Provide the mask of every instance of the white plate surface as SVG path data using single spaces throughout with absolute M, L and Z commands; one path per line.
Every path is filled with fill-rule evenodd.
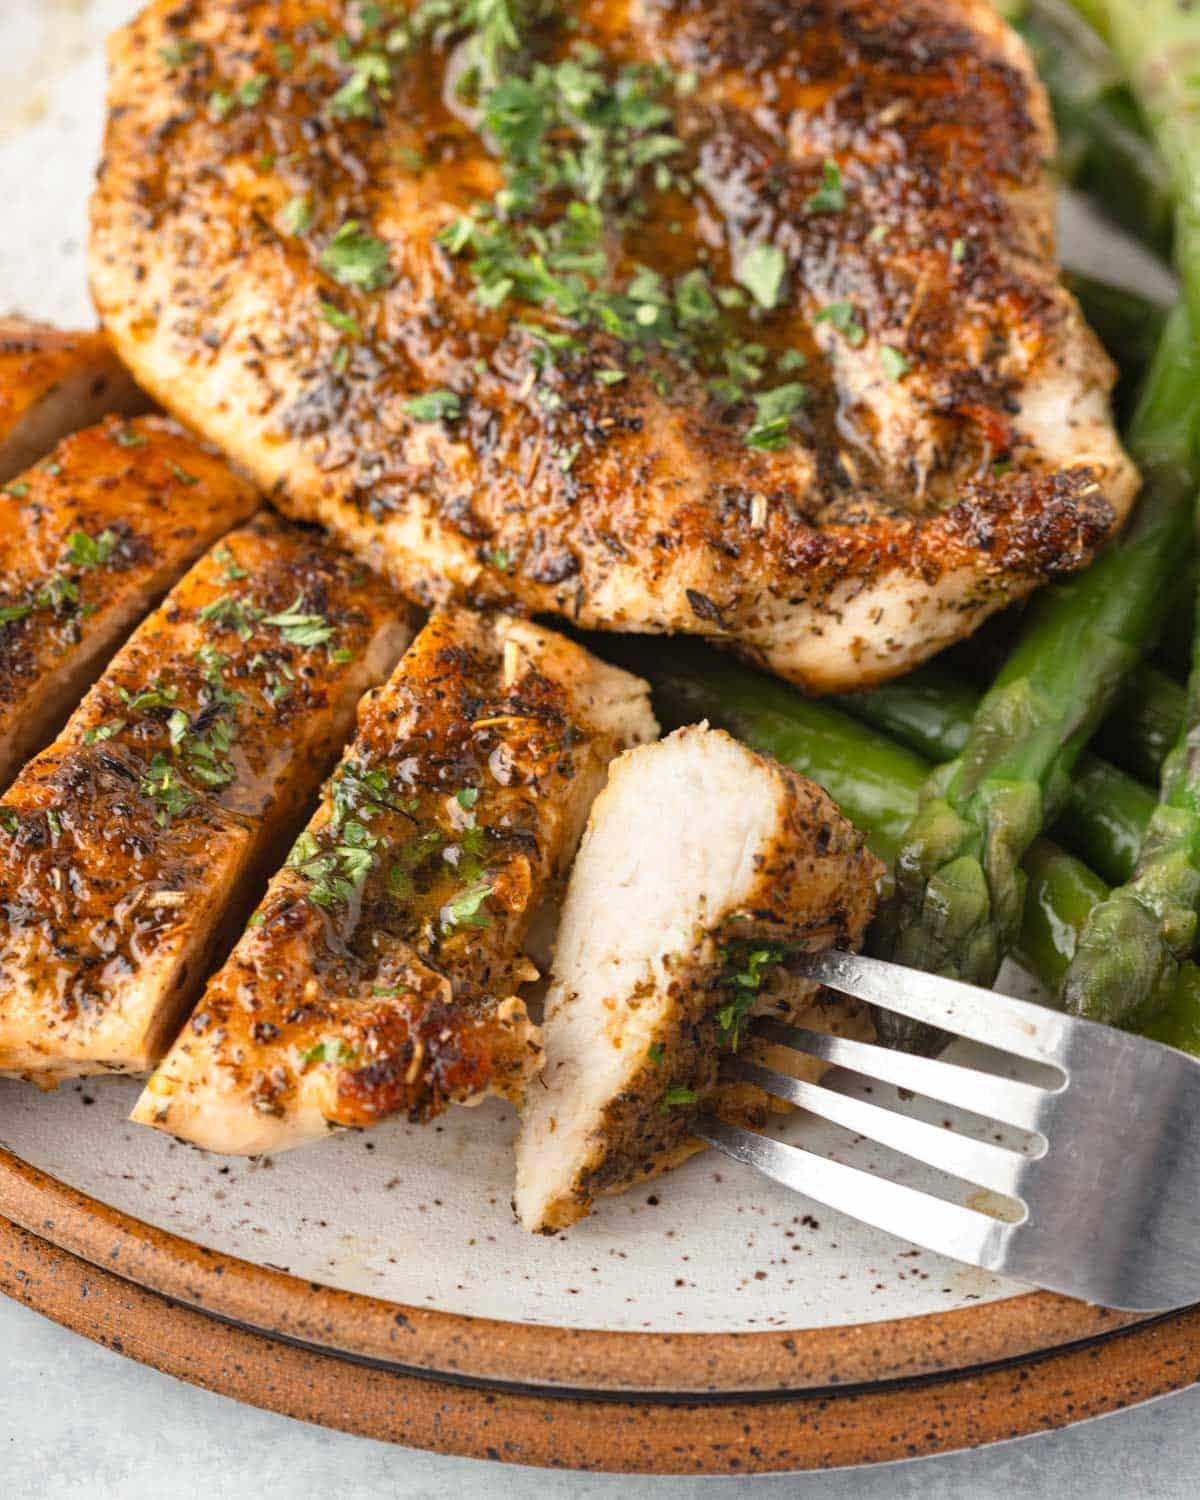
M 0 1142 L 39 1167 L 123 1211 L 209 1246 L 342 1288 L 462 1313 L 590 1328 L 714 1331 L 818 1327 L 937 1312 L 1013 1294 L 1022 1289 L 879 1235 L 709 1155 L 638 1191 L 607 1202 L 568 1235 L 537 1240 L 516 1229 L 510 1218 L 512 1111 L 495 1101 L 420 1130 L 398 1122 L 368 1135 L 346 1135 L 292 1155 L 252 1162 L 215 1158 L 125 1122 L 138 1085 L 106 1079 L 42 1095 L 29 1086 L 0 1080 Z M 130 0 L 2 0 L 0 30 L 0 307 L 76 325 L 93 322 L 84 267 L 85 207 L 103 123 L 103 36 L 139 7 Z M 1073 264 L 1146 284 L 1162 276 L 1159 268 L 1074 211 L 1065 226 Z M 788 1134 L 813 1149 L 868 1163 L 873 1150 L 793 1119 Z

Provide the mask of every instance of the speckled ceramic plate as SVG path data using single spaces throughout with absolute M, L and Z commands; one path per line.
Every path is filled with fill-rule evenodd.
M 567 1236 L 533 1240 L 510 1220 L 513 1114 L 496 1101 L 419 1130 L 398 1121 L 370 1135 L 343 1135 L 307 1151 L 249 1162 L 212 1157 L 125 1122 L 138 1085 L 109 1079 L 48 1094 L 0 1081 L 0 1282 L 7 1291 L 134 1356 L 250 1401 L 401 1441 L 537 1462 L 667 1470 L 783 1468 L 890 1458 L 1006 1436 L 1105 1410 L 1194 1380 L 1200 1360 L 1195 1314 L 1147 1325 L 1016 1286 L 878 1235 L 710 1156 L 697 1158 L 661 1181 L 606 1203 Z M 69 324 L 90 318 L 83 266 L 85 203 L 103 112 L 103 34 L 136 8 L 134 0 L 7 0 L 0 15 L 0 303 Z M 811 1148 L 864 1165 L 885 1153 L 795 1117 L 785 1128 Z M 1103 271 L 1128 252 L 1080 220 L 1073 229 L 1073 260 Z M 1124 270 L 1143 279 L 1156 272 L 1133 260 Z

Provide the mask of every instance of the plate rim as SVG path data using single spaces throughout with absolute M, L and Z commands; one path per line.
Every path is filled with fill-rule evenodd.
M 1155 1320 L 1088 1305 L 1056 1294 L 1036 1291 L 939 1313 L 822 1328 L 719 1333 L 609 1330 L 494 1319 L 402 1303 L 326 1285 L 216 1250 L 145 1222 L 84 1193 L 0 1146 L 0 1215 L 60 1250 L 178 1304 L 274 1338 L 296 1340 L 312 1348 L 409 1372 L 550 1391 L 681 1397 L 812 1393 L 940 1376 L 1056 1352 Z
M 1094 1343 L 985 1370 L 896 1382 L 862 1391 L 698 1402 L 646 1402 L 633 1396 L 600 1399 L 545 1392 L 511 1392 L 365 1365 L 294 1341 L 275 1339 L 168 1300 L 108 1269 L 98 1268 L 0 1216 L 0 1291 L 68 1328 L 140 1363 L 253 1406 L 363 1436 L 443 1453 L 548 1467 L 648 1474 L 735 1474 L 795 1472 L 895 1461 L 982 1446 L 1095 1418 L 1183 1388 L 1200 1378 L 1200 1307 L 1115 1333 Z

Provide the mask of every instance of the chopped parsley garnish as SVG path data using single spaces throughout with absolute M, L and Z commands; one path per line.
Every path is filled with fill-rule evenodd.
M 253 107 L 260 102 L 270 81 L 268 75 L 254 74 L 239 85 L 236 95 L 238 103 L 246 107 Z
M 964 259 L 966 252 L 966 241 L 960 237 L 956 237 L 952 242 L 950 249 L 950 256 L 952 263 L 958 264 Z
M 655 1042 L 650 1044 L 647 1050 L 647 1055 L 654 1066 L 661 1066 L 664 1058 L 664 1051 L 662 1043 Z
M 375 115 L 378 101 L 391 98 L 391 64 L 385 52 L 372 47 L 349 58 L 350 76 L 329 101 L 328 110 L 336 117 L 346 119 L 368 119 Z
M 771 451 L 782 448 L 787 442 L 792 415 L 803 405 L 807 397 L 807 389 L 802 383 L 792 382 L 754 396 L 755 420 L 744 438 L 748 447 Z
M 362 823 L 351 819 L 340 827 L 338 841 L 329 849 L 324 851 L 312 832 L 305 830 L 297 839 L 287 861 L 289 867 L 297 870 L 309 883 L 308 897 L 319 906 L 330 907 L 349 900 L 361 889 L 374 863 L 374 849 L 377 842 Z
M 860 347 L 866 339 L 866 331 L 859 319 L 854 304 L 843 301 L 833 303 L 824 307 L 815 315 L 814 323 L 829 321 L 852 347 Z
M 302 193 L 292 196 L 284 206 L 280 213 L 280 223 L 285 233 L 292 236 L 303 235 L 311 226 L 313 214 L 313 204 L 311 194 Z
M 263 608 L 246 599 L 227 594 L 221 596 L 202 607 L 198 613 L 201 620 L 235 631 L 242 640 L 248 640 L 258 626 L 278 629 L 287 643 L 303 648 L 328 644 L 336 630 L 322 614 L 304 611 L 304 597 L 300 592 L 289 608 L 276 614 L 267 615 Z M 245 570 L 237 566 L 226 551 L 214 554 L 214 560 L 227 564 L 224 578 L 230 581 L 247 576 Z M 347 659 L 339 653 L 330 653 L 337 660 Z
M 786 271 L 786 263 L 783 251 L 773 244 L 761 242 L 752 247 L 742 258 L 737 267 L 737 279 L 751 294 L 760 307 L 769 312 L 778 305 Z
M 172 706 L 178 696 L 178 689 L 172 685 L 164 685 L 160 679 L 155 679 L 151 686 L 136 694 L 131 693 L 122 686 L 118 686 L 117 692 L 123 703 L 130 712 L 141 713 L 151 709 Z
M 665 1090 L 661 1096 L 660 1105 L 661 1110 L 665 1113 L 675 1108 L 695 1104 L 698 1100 L 698 1095 L 693 1089 L 680 1085 L 673 1085 Z
M 303 612 L 303 595 L 299 594 L 288 610 L 262 619 L 263 625 L 279 629 L 286 642 L 301 647 L 312 647 L 325 644 L 333 637 L 334 629 L 323 615 Z
M 363 337 L 362 328 L 356 319 L 322 298 L 319 303 L 320 316 L 339 332 L 358 341 Z
M 142 435 L 128 428 L 123 428 L 115 434 L 115 439 L 119 446 L 126 448 L 133 448 L 145 445 L 147 439 Z
M 837 162 L 831 159 L 826 159 L 823 164 L 821 186 L 807 199 L 806 208 L 813 213 L 839 213 L 846 207 L 846 194 L 843 185 L 841 172 Z
M 734 942 L 721 952 L 723 967 L 720 981 L 721 987 L 729 997 L 716 1011 L 722 1042 L 736 1051 L 739 1043 L 741 1025 L 772 972 L 785 958 L 787 951 L 776 945 L 758 945 L 751 940 Z
M 462 404 L 459 396 L 450 390 L 438 389 L 408 399 L 404 404 L 404 410 L 418 421 L 429 422 L 455 419 L 461 415 Z
M 141 777 L 140 787 L 142 794 L 157 802 L 159 809 L 156 820 L 160 826 L 181 815 L 196 803 L 197 797 L 181 778 L 179 772 L 165 753 L 160 751 L 156 753 Z
M 300 1053 L 301 1062 L 308 1065 L 324 1062 L 343 1064 L 350 1062 L 355 1057 L 355 1049 L 343 1039 L 323 1041 L 315 1046 Z
M 490 924 L 490 915 L 481 908 L 491 892 L 491 884 L 485 881 L 479 881 L 469 887 L 444 905 L 441 912 L 442 928 L 448 932 L 464 927 L 483 928 Z
M 369 292 L 377 291 L 390 283 L 391 277 L 389 245 L 363 229 L 359 220 L 349 220 L 340 227 L 320 256 L 320 266 L 339 284 Z
M 287 863 L 309 882 L 308 895 L 317 905 L 328 908 L 347 902 L 361 890 L 376 861 L 380 841 L 368 828 L 364 819 L 383 810 L 408 812 L 390 800 L 390 786 L 386 773 L 378 769 L 367 770 L 349 759 L 335 773 L 331 793 L 332 815 L 323 832 L 331 842 L 325 847 L 313 832 L 305 829 L 296 840 Z
M 181 483 L 189 487 L 194 487 L 201 482 L 198 477 L 189 473 L 176 463 L 172 461 L 168 466 L 173 476 Z
M 4 492 L 10 496 L 18 499 L 26 497 L 29 493 L 30 485 L 23 481 L 11 484 L 5 488 Z
M 226 593 L 198 610 L 198 618 L 205 623 L 210 623 L 235 631 L 241 639 L 246 640 L 253 634 L 255 626 L 262 617 L 262 609 Z
M 720 309 L 705 272 L 697 267 L 680 277 L 674 287 L 674 298 L 675 314 L 682 328 L 692 328 L 716 323 L 720 318 Z
M 220 123 L 226 120 L 234 109 L 234 97 L 227 91 L 222 89 L 212 90 L 208 98 L 207 105 L 209 115 L 215 122 Z
M 459 806 L 465 810 L 470 810 L 476 805 L 479 795 L 478 787 L 463 787 L 456 795 L 456 800 Z
M 202 786 L 211 789 L 220 789 L 234 780 L 235 768 L 227 756 L 235 737 L 235 727 L 223 714 L 213 717 L 209 709 L 202 710 L 194 721 L 180 709 L 174 709 L 168 720 L 168 732 L 171 745 L 179 752 L 183 766 L 189 776 Z
M 76 579 L 61 573 L 50 577 L 24 601 L 0 608 L 0 625 L 20 621 L 41 610 L 58 610 L 77 605 L 79 600 L 79 585 Z M 109 561 L 120 539 L 116 532 L 107 529 L 94 538 L 81 531 L 70 532 L 62 564 L 81 574 L 104 565 Z M 84 605 L 79 613 L 89 613 L 92 607 Z
M 212 560 L 222 567 L 222 577 L 224 581 L 231 582 L 240 580 L 248 576 L 248 571 L 237 564 L 232 554 L 226 545 L 213 550 Z
M 749 246 L 735 270 L 739 286 L 714 285 L 706 266 L 696 265 L 672 277 L 643 264 L 622 273 L 612 252 L 611 226 L 638 223 L 649 211 L 648 194 L 671 191 L 688 197 L 697 185 L 684 142 L 674 132 L 675 100 L 694 86 L 694 80 L 675 76 L 666 65 L 609 64 L 595 47 L 580 43 L 554 64 L 534 60 L 487 83 L 485 76 L 471 83 L 468 102 L 478 108 L 481 131 L 499 162 L 504 182 L 494 198 L 446 224 L 437 238 L 448 255 L 468 261 L 477 302 L 487 310 L 524 302 L 574 326 L 574 332 L 525 321 L 516 325 L 532 339 L 531 370 L 518 395 L 553 411 L 565 398 L 538 378 L 545 370 L 587 349 L 579 330 L 608 335 L 624 346 L 625 356 L 590 372 L 602 384 L 618 385 L 638 363 L 655 389 L 669 396 L 674 381 L 650 356 L 662 355 L 705 377 L 713 397 L 729 410 L 746 401 L 769 374 L 770 352 L 734 339 L 727 324 L 728 310 L 750 307 L 770 312 L 785 293 L 786 259 L 780 247 L 765 242 Z M 440 2 L 452 13 L 446 31 L 483 26 L 481 0 L 424 0 L 417 10 L 428 18 Z M 768 407 L 768 426 L 756 421 L 745 436 L 752 447 L 786 442 L 789 424 L 776 420 L 784 396 Z M 576 456 L 567 448 L 553 455 L 565 472 Z M 515 31 L 496 54 L 503 63 L 515 44 Z M 827 197 L 841 183 L 827 180 Z M 503 4 L 497 14 L 515 19 Z
M 183 66 L 195 56 L 199 50 L 198 44 L 191 39 L 181 39 L 160 47 L 159 55 L 168 68 L 173 71 Z
M 89 745 L 106 741 L 122 731 L 126 726 L 127 721 L 123 719 L 116 719 L 91 728 L 85 732 L 84 742 Z
M 880 361 L 884 374 L 889 380 L 899 381 L 910 371 L 910 362 L 902 352 L 894 347 L 885 345 L 880 348 Z
M 65 561 L 80 570 L 87 570 L 105 565 L 109 560 L 120 539 L 115 531 L 107 529 L 94 538 L 81 531 L 74 531 L 69 535 Z

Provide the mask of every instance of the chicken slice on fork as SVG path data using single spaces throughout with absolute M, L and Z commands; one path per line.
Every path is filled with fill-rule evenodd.
M 151 404 L 117 357 L 106 335 L 94 331 L 66 332 L 41 323 L 12 317 L 0 318 L 0 485 L 7 482 L 42 458 L 63 438 L 112 414 L 131 416 L 148 412 Z
M 764 1012 L 834 1031 L 861 1033 L 862 1009 L 835 1001 L 785 974 L 787 953 L 858 945 L 873 911 L 881 866 L 824 791 L 719 732 L 699 725 L 627 754 L 614 764 L 608 785 L 594 804 L 564 905 L 544 1022 L 545 1065 L 539 1086 L 527 1091 L 517 1155 L 516 1212 L 528 1229 L 553 1233 L 585 1215 L 597 1194 L 616 1192 L 679 1161 L 695 1148 L 687 1126 L 697 1107 L 734 1111 L 740 1119 L 759 1107 L 743 1084 L 724 1091 L 718 1071 L 722 1052 L 743 1044 L 749 1018 Z
M 145 418 L 128 423 L 115 418 L 63 440 L 46 461 L 27 471 L 0 495 L 0 789 L 57 732 L 123 639 L 207 546 L 258 508 L 255 490 L 210 450 L 164 418 Z
M 491 1091 L 516 1100 L 541 1060 L 540 1037 L 518 992 L 537 972 L 523 954 L 531 923 L 566 871 L 611 758 L 657 733 L 645 684 L 556 634 L 519 620 L 458 610 L 431 618 L 387 684 L 364 700 L 356 739 L 328 785 L 321 805 L 236 947 L 144 1092 L 132 1118 L 212 1150 L 248 1154 L 297 1146 L 343 1126 L 368 1126 L 398 1112 L 425 1121 L 451 1103 L 474 1103 Z
M 468 602 L 560 614 L 583 627 L 719 637 L 813 691 L 858 688 L 907 670 L 1043 582 L 1084 565 L 1127 513 L 1138 479 L 1114 432 L 1108 397 L 1115 373 L 1059 276 L 1054 247 L 1053 125 L 1027 49 L 986 0 L 655 0 L 575 0 L 570 4 L 362 6 L 350 0 L 208 0 L 203 6 L 156 0 L 111 43 L 112 110 L 92 220 L 91 277 L 100 313 L 122 356 L 155 397 L 241 462 L 287 513 L 319 522 L 423 603 Z
M 64 1077 L 101 1072 L 145 1072 L 160 1058 L 213 963 L 219 961 L 307 810 L 351 729 L 358 698 L 388 673 L 409 638 L 405 606 L 358 563 L 307 532 L 265 514 L 208 552 L 125 644 L 55 741 L 27 766 L 0 801 L 0 1071 L 50 1086 Z

